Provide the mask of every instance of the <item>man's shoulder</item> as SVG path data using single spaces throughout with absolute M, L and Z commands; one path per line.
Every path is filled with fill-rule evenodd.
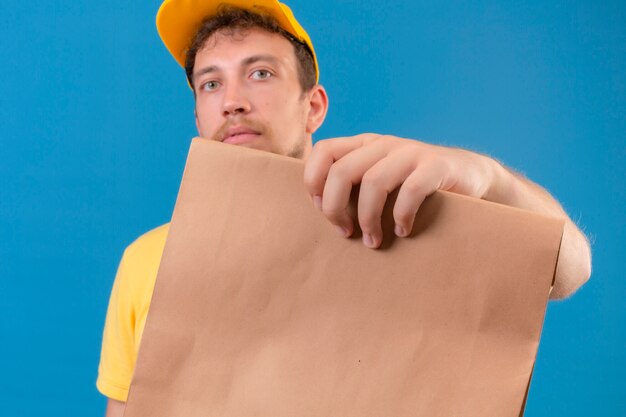
M 166 223 L 141 235 L 127 247 L 126 252 L 140 253 L 153 250 L 158 247 L 162 249 L 165 243 L 169 230 L 170 223 Z
M 170 223 L 166 223 L 147 232 L 139 237 L 127 247 L 124 253 L 124 260 L 125 266 L 133 269 L 138 268 L 144 269 L 151 266 L 158 267 L 163 251 L 169 230 Z

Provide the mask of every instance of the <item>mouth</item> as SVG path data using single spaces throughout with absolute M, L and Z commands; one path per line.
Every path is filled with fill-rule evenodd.
M 254 140 L 260 136 L 260 132 L 248 127 L 242 126 L 236 126 L 228 129 L 223 136 L 222 142 L 230 144 L 238 145 L 250 142 Z

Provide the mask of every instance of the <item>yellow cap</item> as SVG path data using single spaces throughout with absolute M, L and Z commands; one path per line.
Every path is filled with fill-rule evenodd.
M 180 65 L 184 68 L 186 51 L 203 20 L 217 13 L 220 6 L 225 5 L 231 5 L 235 7 L 269 15 L 276 19 L 280 27 L 308 46 L 313 56 L 316 73 L 316 81 L 319 81 L 319 69 L 311 39 L 296 19 L 288 6 L 275 0 L 165 0 L 159 9 L 156 20 L 157 30 L 166 47 Z

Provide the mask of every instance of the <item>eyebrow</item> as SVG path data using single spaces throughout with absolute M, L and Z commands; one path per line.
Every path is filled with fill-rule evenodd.
M 245 58 L 241 63 L 244 67 L 260 61 L 266 61 L 275 65 L 279 63 L 279 60 L 275 57 L 271 55 L 263 54 L 255 55 Z M 207 74 L 213 73 L 219 71 L 219 67 L 215 65 L 213 65 L 200 69 L 193 74 L 194 79 L 202 75 Z
M 249 65 L 255 63 L 259 61 L 265 61 L 269 62 L 273 64 L 277 64 L 279 62 L 277 58 L 271 55 L 254 55 L 243 60 L 242 63 L 244 65 Z

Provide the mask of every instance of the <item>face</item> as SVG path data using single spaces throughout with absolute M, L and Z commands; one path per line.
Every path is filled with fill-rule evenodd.
M 211 36 L 197 54 L 193 74 L 196 103 L 196 124 L 201 137 L 299 158 L 306 158 L 312 147 L 312 134 L 321 124 L 327 111 L 327 98 L 322 86 L 315 86 L 310 92 L 303 92 L 298 79 L 298 65 L 293 47 L 289 41 L 280 35 L 257 29 L 225 34 L 218 32 Z

